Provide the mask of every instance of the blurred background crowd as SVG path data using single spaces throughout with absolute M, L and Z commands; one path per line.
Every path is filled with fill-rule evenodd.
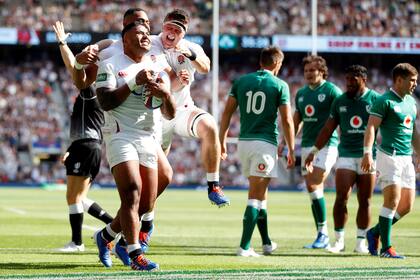
M 64 153 L 69 143 L 69 120 L 74 100 L 78 93 L 62 63 L 57 47 L 54 51 L 40 50 L 29 52 L 16 63 L 0 63 L 0 182 L 16 182 L 37 183 L 52 182 L 59 183 L 65 181 L 65 169 L 60 160 L 60 155 Z M 319 0 L 319 34 L 339 35 L 420 37 L 420 2 L 412 0 L 388 1 L 377 1 Z M 122 12 L 130 7 L 137 6 L 135 1 L 16 1 L 0 0 L 0 27 L 11 26 L 30 26 L 37 30 L 49 30 L 56 20 L 63 20 L 67 30 L 82 30 L 103 32 L 121 30 Z M 222 34 L 310 34 L 309 1 L 268 1 L 222 0 L 220 24 Z M 344 68 L 354 61 L 367 67 L 369 71 L 368 86 L 382 93 L 391 85 L 390 69 L 404 57 L 388 57 L 380 62 L 375 55 L 352 55 L 345 57 L 341 54 L 330 54 L 326 56 L 330 74 L 329 79 L 345 91 Z M 169 159 L 174 170 L 173 185 L 185 184 L 206 185 L 206 179 L 197 154 L 199 142 L 175 137 Z M 141 2 L 141 6 L 147 11 L 153 24 L 161 21 L 165 13 L 175 5 L 190 10 L 192 19 L 189 33 L 206 34 L 210 32 L 212 7 L 211 1 L 154 0 Z M 258 69 L 258 52 L 231 52 L 221 53 L 219 83 L 219 106 L 221 114 L 232 81 L 240 75 Z M 293 108 L 296 91 L 305 84 L 301 62 L 305 54 L 288 53 L 279 76 L 289 84 Z M 228 146 L 230 155 L 221 165 L 221 182 L 225 185 L 246 185 L 246 180 L 241 174 L 239 163 L 235 155 L 236 145 Z M 196 105 L 211 112 L 211 74 L 203 76 L 198 75 L 192 87 L 192 95 Z M 113 179 L 104 155 L 101 170 L 95 182 L 103 184 L 113 184 Z M 284 173 L 285 179 L 279 180 L 279 184 L 299 184 L 301 180 L 297 167 L 295 172 Z M 229 136 L 236 137 L 239 131 L 239 117 L 235 115 Z M 155 24 L 152 33 L 158 33 L 161 25 Z M 211 55 L 211 50 L 206 50 L 207 54 Z M 420 96 L 418 88 L 415 96 Z
M 175 6 L 182 7 L 191 12 L 192 20 L 189 27 L 189 33 L 206 34 L 211 33 L 212 1 L 182 0 L 109 1 L 83 0 L 64 1 L 60 0 L 0 0 L 0 26 L 25 27 L 31 27 L 37 30 L 50 30 L 53 23 L 58 20 L 64 21 L 66 29 L 101 32 L 116 31 L 121 30 L 122 15 L 121 11 L 136 5 L 146 10 L 152 23 L 160 22 L 168 10 Z M 319 21 L 318 34 L 323 35 L 381 36 L 394 37 L 420 37 L 420 2 L 415 0 L 318 0 L 318 17 Z M 277 33 L 306 35 L 310 33 L 310 0 L 290 0 L 286 1 L 270 0 L 263 1 L 253 0 L 220 0 L 220 32 L 228 34 L 269 35 Z M 160 26 L 155 24 L 152 31 L 158 33 Z

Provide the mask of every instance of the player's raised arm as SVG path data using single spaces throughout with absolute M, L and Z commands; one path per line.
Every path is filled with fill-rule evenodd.
M 221 157 L 223 160 L 227 158 L 227 151 L 226 140 L 228 133 L 231 118 L 233 114 L 237 108 L 238 104 L 235 98 L 231 96 L 229 96 L 227 100 L 226 105 L 224 111 L 222 115 L 219 132 L 219 139 L 221 146 Z
M 210 69 L 210 60 L 209 58 L 202 49 L 201 47 L 199 48 L 192 47 L 190 48 L 181 48 L 179 51 L 187 58 L 191 61 L 191 63 L 198 73 L 202 74 L 206 74 L 209 73 Z

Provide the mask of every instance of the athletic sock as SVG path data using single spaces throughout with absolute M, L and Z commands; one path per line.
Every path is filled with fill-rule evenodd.
M 344 239 L 345 233 L 344 228 L 336 228 L 334 229 L 335 233 L 335 237 L 337 242 L 343 242 L 344 244 Z
M 379 218 L 380 234 L 380 235 L 382 246 L 381 252 L 382 252 L 386 250 L 390 247 L 391 247 L 391 237 L 392 223 L 395 212 L 394 210 L 388 208 L 382 207 Z
M 138 256 L 142 254 L 142 253 L 141 249 L 140 244 L 136 243 L 135 244 L 131 244 L 127 245 L 127 249 L 129 257 L 132 259 L 133 259 Z
M 219 183 L 219 172 L 215 172 L 213 173 L 207 173 L 206 175 L 208 187 L 208 193 L 212 193 L 211 192 L 213 189 L 213 187 L 221 185 Z
M 310 195 L 314 209 L 316 220 L 317 218 L 317 224 L 318 232 L 320 232 L 326 235 L 328 235 L 327 227 L 326 212 L 326 204 L 324 196 L 322 190 L 317 190 L 315 191 L 310 193 Z
M 243 220 L 243 230 L 241 239 L 240 246 L 242 249 L 247 250 L 250 248 L 250 244 L 254 228 L 257 221 L 259 211 L 258 206 L 258 200 L 253 199 L 249 199 L 248 202 L 244 215 Z
M 118 233 L 114 232 L 111 227 L 110 224 L 107 224 L 105 228 L 101 231 L 103 239 L 109 242 L 113 241 L 116 237 Z
M 102 221 L 106 224 L 111 223 L 113 219 L 114 218 L 110 215 L 94 201 L 87 198 L 86 198 L 82 200 L 83 204 L 84 210 L 92 216 Z
M 378 222 L 371 230 L 372 232 L 375 236 L 379 236 L 380 234 L 380 227 Z M 392 220 L 392 225 L 393 225 L 398 222 L 401 218 L 400 214 L 397 212 L 395 212 L 395 215 Z
M 148 232 L 152 229 L 153 225 L 154 215 L 154 210 L 153 210 L 149 212 L 144 214 L 143 215 L 141 219 L 141 227 L 140 231 L 143 232 Z
M 262 244 L 265 245 L 271 245 L 271 241 L 268 234 L 268 229 L 267 210 L 267 202 L 265 199 L 264 201 L 260 201 L 260 205 L 261 205 L 258 215 L 257 222 L 258 229 L 260 233 L 262 240 Z
M 318 220 L 315 209 L 314 205 L 311 199 L 311 209 L 315 224 L 317 230 L 318 232 Z
M 82 243 L 82 234 L 83 214 L 83 207 L 82 203 L 77 203 L 75 204 L 69 205 L 69 219 L 71 227 L 72 235 L 72 240 L 76 245 L 80 246 Z
M 362 229 L 358 228 L 357 231 L 356 238 L 359 239 L 366 239 L 366 235 L 367 229 Z

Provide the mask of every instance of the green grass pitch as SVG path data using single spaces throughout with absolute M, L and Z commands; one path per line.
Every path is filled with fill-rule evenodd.
M 0 188 L 0 279 L 332 279 L 420 279 L 420 202 L 417 201 L 413 211 L 393 228 L 393 243 L 397 250 L 408 257 L 404 260 L 394 260 L 358 255 L 352 252 L 355 242 L 356 229 L 355 223 L 356 198 L 354 194 L 349 203 L 349 220 L 346 231 L 346 253 L 334 255 L 322 250 L 313 250 L 303 249 L 303 245 L 310 243 L 315 236 L 314 223 L 311 216 L 308 195 L 304 193 L 278 192 L 270 192 L 268 201 L 269 231 L 272 239 L 278 243 L 279 248 L 273 256 L 266 256 L 259 258 L 244 258 L 235 256 L 242 229 L 242 218 L 247 198 L 246 191 L 226 191 L 232 202 L 231 206 L 219 209 L 208 202 L 206 191 L 168 189 L 158 200 L 154 232 L 148 257 L 160 264 L 161 270 L 155 273 L 133 272 L 113 257 L 114 266 L 107 270 L 98 261 L 97 252 L 91 238 L 94 229 L 104 227 L 102 223 L 85 214 L 83 237 L 87 250 L 80 254 L 63 254 L 53 250 L 69 242 L 70 232 L 64 191 L 49 191 L 40 189 Z M 116 190 L 90 190 L 89 197 L 95 200 L 113 215 L 120 204 Z M 333 238 L 332 206 L 334 199 L 334 194 L 327 193 L 327 199 L 329 232 Z M 380 195 L 376 195 L 372 202 L 372 223 L 376 222 L 379 209 L 382 200 Z M 261 252 L 261 242 L 257 228 L 252 243 L 257 252 Z

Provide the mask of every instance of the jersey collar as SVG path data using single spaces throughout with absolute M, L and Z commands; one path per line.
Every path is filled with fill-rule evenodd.
M 402 97 L 392 88 L 390 88 L 390 91 L 394 93 L 396 96 L 402 100 L 404 100 L 404 97 Z
M 308 85 L 309 88 L 314 91 L 315 90 L 319 88 L 323 85 L 325 84 L 326 80 L 323 80 L 319 85 L 315 87 L 310 87 L 312 86 Z

